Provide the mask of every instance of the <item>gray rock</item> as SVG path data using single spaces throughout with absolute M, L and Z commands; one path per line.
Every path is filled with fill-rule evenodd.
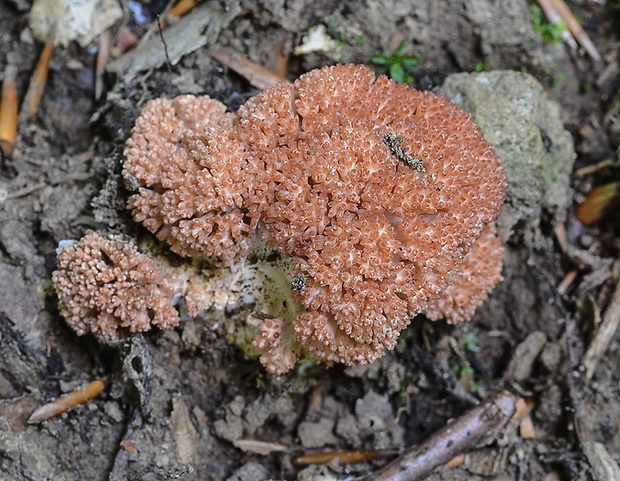
M 564 221 L 569 199 L 569 178 L 575 158 L 571 134 L 562 125 L 559 106 L 548 99 L 541 84 L 533 77 L 528 74 L 510 71 L 452 74 L 437 92 L 471 113 L 481 127 L 487 140 L 494 145 L 506 171 L 508 182 L 507 196 L 503 211 L 498 223 L 500 237 L 505 241 L 513 235 L 518 224 L 524 223 L 528 226 L 537 226 L 542 213 L 550 213 L 559 222 Z
M 564 314 L 555 299 L 557 295 L 554 279 L 562 278 L 561 256 L 554 244 L 553 228 L 564 222 L 572 197 L 569 180 L 575 158 L 571 134 L 562 127 L 559 105 L 549 100 L 542 86 L 531 75 L 510 71 L 497 71 L 485 73 L 456 74 L 449 77 L 438 92 L 471 113 L 481 127 L 487 140 L 494 145 L 506 171 L 508 182 L 507 198 L 498 222 L 499 236 L 506 244 L 503 274 L 504 280 L 497 285 L 489 299 L 476 313 L 475 319 L 487 329 L 505 329 L 510 325 L 517 336 L 523 338 L 533 331 L 542 330 L 550 338 L 557 338 L 562 328 L 561 322 L 548 322 L 562 319 Z
M 268 470 L 259 463 L 254 461 L 251 461 L 246 463 L 236 470 L 226 481 L 261 481 L 265 480 L 269 478 L 269 474 Z
M 245 406 L 245 402 L 242 396 L 236 396 L 227 406 L 224 415 L 225 419 L 219 419 L 215 421 L 213 425 L 216 435 L 223 439 L 233 442 L 241 438 L 243 434 L 243 422 L 241 416 L 243 409 Z
M 299 424 L 298 429 L 298 433 L 302 446 L 308 448 L 316 448 L 328 445 L 337 445 L 338 441 L 332 432 L 334 425 L 334 420 L 325 417 L 316 422 L 305 421 Z

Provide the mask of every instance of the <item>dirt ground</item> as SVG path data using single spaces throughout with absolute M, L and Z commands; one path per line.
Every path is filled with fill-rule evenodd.
M 606 311 L 619 275 L 620 223 L 614 214 L 586 227 L 574 219 L 574 208 L 594 187 L 619 178 L 620 43 L 618 2 L 589 0 L 568 2 L 603 58 L 597 62 L 563 44 L 547 44 L 534 28 L 526 0 L 400 0 L 244 1 L 227 3 L 215 27 L 208 32 L 210 45 L 183 55 L 177 63 L 128 73 L 126 65 L 108 73 L 102 98 L 94 100 L 96 41 L 81 45 L 73 41 L 55 48 L 40 108 L 35 118 L 21 123 L 13 155 L 2 158 L 0 177 L 0 480 L 183 480 L 346 479 L 374 472 L 400 451 L 419 443 L 496 391 L 504 388 L 527 401 L 533 432 L 519 420 L 474 447 L 453 466 L 444 466 L 427 479 L 566 480 L 619 479 L 620 447 L 620 371 L 620 334 L 615 334 L 590 380 L 586 383 L 582 359 L 596 332 L 597 313 Z M 51 283 L 59 240 L 78 239 L 91 230 L 146 236 L 124 209 L 128 193 L 119 178 L 123 147 L 141 107 L 151 98 L 203 92 L 225 103 L 232 111 L 259 90 L 211 56 L 214 46 L 230 47 L 271 70 L 289 53 L 286 75 L 290 80 L 315 67 L 342 62 L 369 63 L 373 55 L 392 52 L 406 38 L 405 53 L 422 59 L 413 74 L 416 88 L 437 89 L 451 73 L 479 71 L 513 70 L 532 74 L 561 108 L 560 121 L 572 136 L 576 158 L 570 185 L 559 206 L 538 209 L 536 218 L 516 228 L 508 240 L 505 278 L 471 322 L 455 326 L 415 318 L 394 351 L 369 366 L 352 368 L 306 364 L 277 379 L 226 340 L 226 323 L 204 318 L 171 331 L 145 333 L 117 343 L 106 343 L 90 335 L 78 338 L 60 317 Z M 22 100 L 42 48 L 29 29 L 30 0 L 0 2 L 0 73 L 16 65 L 19 96 Z M 97 398 L 40 424 L 25 424 L 35 407 L 105 376 L 108 385 Z M 123 2 L 126 14 L 109 29 L 114 36 L 122 23 L 140 38 L 151 28 L 166 1 Z M 308 466 L 298 462 L 299 455 L 336 450 L 386 450 L 381 458 L 349 464 L 336 462 Z M 328 51 L 294 54 L 310 28 L 322 25 L 333 42 Z

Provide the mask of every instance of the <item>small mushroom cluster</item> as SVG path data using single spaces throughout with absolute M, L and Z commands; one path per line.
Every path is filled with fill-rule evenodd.
M 495 233 L 495 222 L 503 202 L 506 186 L 505 173 L 494 151 L 470 115 L 439 96 L 400 84 L 358 65 L 337 65 L 308 72 L 292 84 L 279 84 L 248 100 L 235 114 L 227 113 L 223 104 L 211 98 L 185 95 L 172 99 L 155 99 L 146 104 L 127 143 L 123 176 L 136 191 L 128 203 L 135 219 L 182 256 L 208 256 L 235 273 L 246 265 L 251 248 L 261 241 L 292 262 L 288 280 L 297 309 L 289 319 L 265 312 L 254 345 L 262 352 L 261 360 L 271 372 L 279 374 L 293 367 L 301 346 L 319 358 L 351 364 L 369 363 L 394 347 L 400 332 L 417 313 L 454 322 L 468 319 L 500 279 L 503 250 Z M 61 265 L 54 278 L 66 318 L 82 299 L 67 302 L 68 267 Z
M 58 294 L 60 311 L 67 322 L 80 336 L 91 331 L 109 339 L 118 337 L 124 332 L 128 333 L 147 330 L 153 325 L 165 329 L 176 328 L 181 318 L 173 306 L 182 289 L 182 284 L 171 277 L 150 257 L 140 252 L 132 243 L 120 236 L 103 237 L 95 232 L 87 235 L 78 242 L 65 242 L 58 248 L 58 266 L 51 279 Z

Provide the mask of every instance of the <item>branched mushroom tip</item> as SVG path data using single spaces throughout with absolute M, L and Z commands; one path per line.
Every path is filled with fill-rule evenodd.
M 153 325 L 166 329 L 176 327 L 180 320 L 178 311 L 172 306 L 182 289 L 182 285 L 173 279 L 150 257 L 138 251 L 134 245 L 121 236 L 103 237 L 96 233 L 90 233 L 78 242 L 63 242 L 58 250 L 58 269 L 53 273 L 52 280 L 59 299 L 59 310 L 69 325 L 80 335 L 90 332 L 97 333 L 108 339 L 115 339 L 126 333 L 149 330 Z
M 505 198 L 506 178 L 499 160 L 470 115 L 443 98 L 396 83 L 359 65 L 338 65 L 308 72 L 292 84 L 278 84 L 246 102 L 235 114 L 226 113 L 223 104 L 207 97 L 181 96 L 174 99 L 157 99 L 148 103 L 137 120 L 125 152 L 124 177 L 137 190 L 128 203 L 134 217 L 179 255 L 215 257 L 234 272 L 249 263 L 248 251 L 260 240 L 292 262 L 289 290 L 299 306 L 291 320 L 267 311 L 255 343 L 270 371 L 280 373 L 293 366 L 301 345 L 319 358 L 351 364 L 371 362 L 395 346 L 400 331 L 420 312 L 434 319 L 445 316 L 452 322 L 468 319 L 500 278 L 502 251 L 493 225 Z

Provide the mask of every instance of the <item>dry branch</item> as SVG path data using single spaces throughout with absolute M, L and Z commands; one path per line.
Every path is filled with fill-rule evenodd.
M 227 47 L 215 47 L 211 54 L 214 58 L 244 77 L 253 86 L 260 89 L 264 89 L 282 82 L 289 82 L 286 78 L 281 76 L 270 70 L 252 61 L 243 55 Z
M 438 467 L 448 462 L 462 452 L 475 446 L 484 436 L 500 430 L 510 421 L 516 410 L 516 397 L 505 391 L 491 397 L 436 433 L 420 445 L 414 447 L 407 451 L 403 455 L 374 474 L 357 479 L 357 481 L 411 481 L 422 480 Z
M 21 114 L 25 120 L 31 120 L 37 113 L 47 80 L 49 70 L 49 66 L 53 51 L 54 41 L 56 29 L 56 23 L 54 23 L 46 44 L 42 52 L 35 70 L 33 74 L 21 108 Z
M 563 0 L 550 0 L 555 9 L 566 23 L 570 31 L 575 39 L 579 44 L 588 54 L 594 61 L 600 61 L 601 59 L 600 55 L 592 42 L 566 4 Z
M 620 323 L 620 282 L 617 283 L 612 299 L 603 316 L 603 320 L 596 335 L 590 344 L 583 358 L 583 365 L 585 368 L 585 378 L 587 383 L 590 380 L 600 360 L 606 351 Z
M 570 32 L 562 32 L 562 37 L 569 45 L 574 46 L 576 41 L 588 54 L 594 61 L 600 61 L 601 57 L 596 48 L 571 11 L 563 0 L 537 0 L 537 2 L 551 24 L 558 25 L 561 21 L 565 22 Z
M 110 30 L 106 30 L 99 35 L 98 49 L 96 58 L 95 79 L 95 99 L 99 100 L 103 93 L 105 68 L 110 59 L 111 39 Z
M 327 451 L 312 453 L 304 453 L 295 458 L 294 462 L 298 464 L 330 464 L 336 461 L 341 465 L 366 462 L 384 457 L 396 455 L 398 451 L 394 449 L 386 449 L 382 450 L 349 450 Z
M 183 16 L 198 5 L 198 0 L 181 0 L 168 11 L 167 16 L 168 17 L 178 18 Z

